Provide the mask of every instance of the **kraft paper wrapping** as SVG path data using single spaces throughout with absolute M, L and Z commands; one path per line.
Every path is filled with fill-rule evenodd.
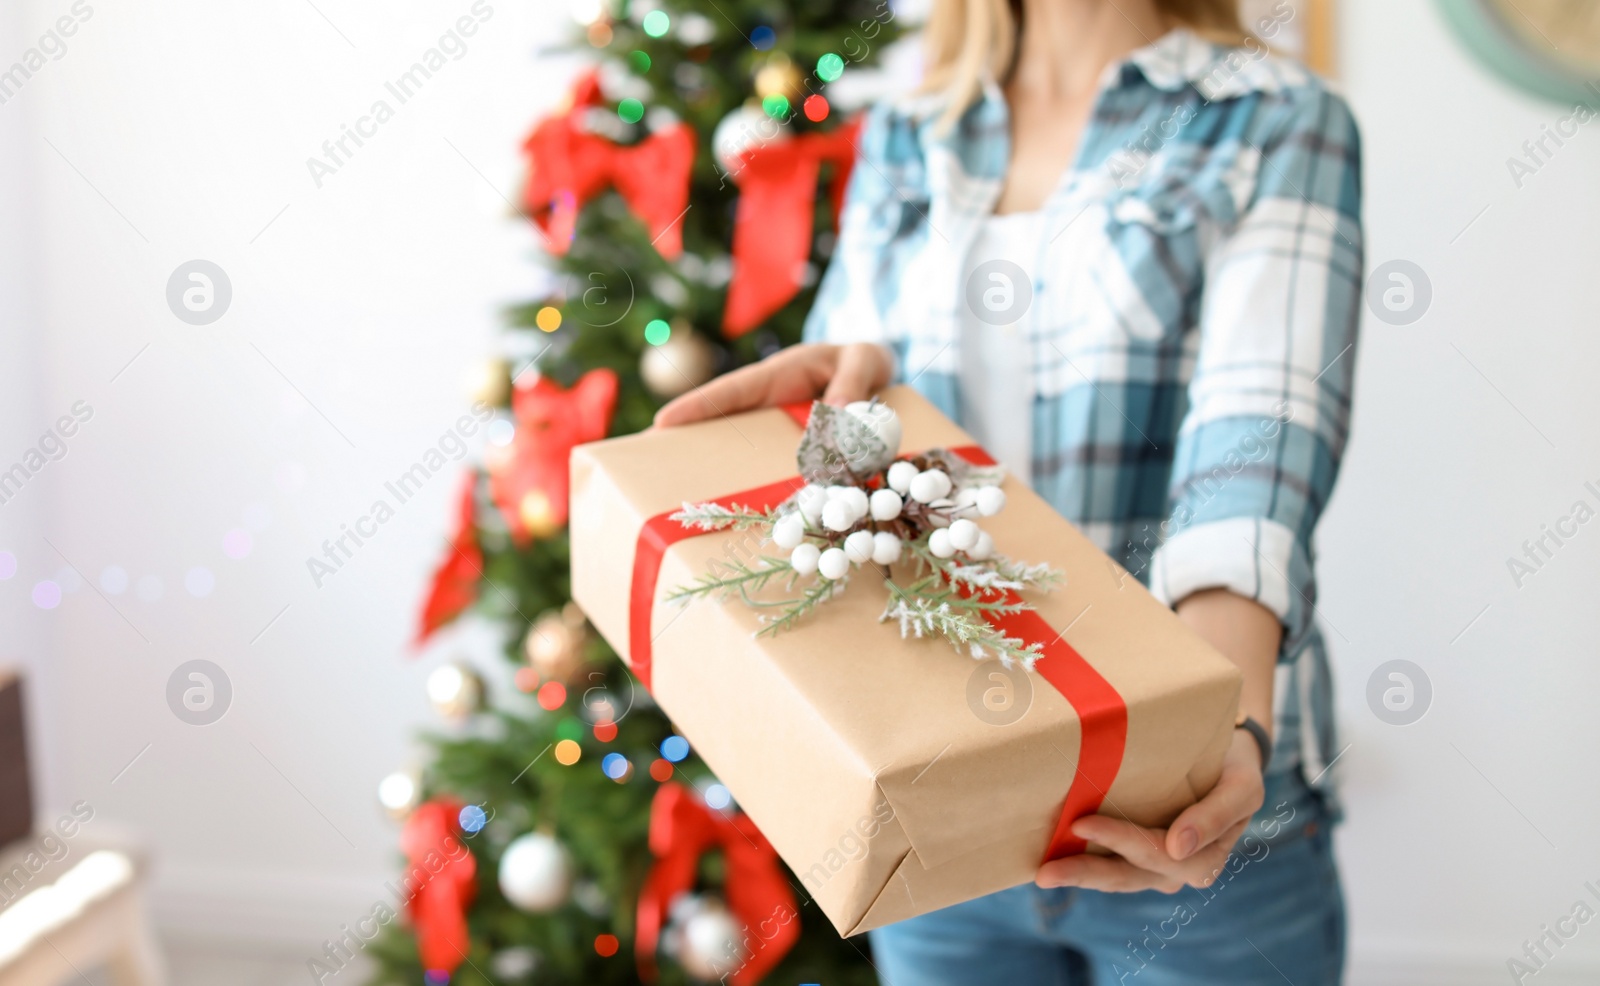
M 787 862 L 841 934 L 851 935 L 1031 881 L 1046 851 L 1076 766 L 1081 732 L 1072 707 L 1038 674 L 1000 676 L 996 661 L 976 662 L 941 639 L 901 639 L 897 624 L 876 622 L 889 593 L 872 566 L 855 570 L 847 589 L 788 632 L 757 639 L 758 613 L 740 601 L 699 600 L 685 607 L 661 601 L 667 592 L 700 576 L 711 561 L 754 541 L 751 535 L 717 531 L 671 546 L 661 564 L 652 623 L 654 698 Z M 1032 491 L 1008 477 L 1006 509 L 982 521 L 1002 553 L 1027 562 L 1048 562 L 1066 575 L 1062 589 L 1025 594 L 1046 620 L 1121 694 L 1129 713 L 1123 762 L 1100 810 L 1149 825 L 1164 825 L 1214 784 L 1231 737 L 1241 678 L 1236 669 Z M 571 457 L 572 595 L 615 650 L 628 660 L 630 581 L 638 532 L 651 515 L 794 476 L 799 427 L 782 410 L 770 409 L 579 446 Z M 902 452 L 972 444 L 972 439 L 908 387 L 883 394 L 904 425 Z

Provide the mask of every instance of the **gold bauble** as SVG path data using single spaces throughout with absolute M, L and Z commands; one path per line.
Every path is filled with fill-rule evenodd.
M 410 768 L 396 771 L 383 778 L 378 787 L 378 796 L 380 803 L 391 817 L 397 820 L 404 820 L 421 801 L 422 785 L 421 777 L 416 770 Z
M 763 99 L 779 94 L 787 99 L 791 106 L 798 106 L 804 94 L 804 81 L 800 70 L 787 55 L 779 53 L 768 58 L 754 75 L 754 90 L 758 98 Z
M 717 360 L 716 348 L 692 329 L 687 322 L 680 320 L 673 322 L 669 338 L 663 344 L 647 346 L 641 358 L 640 373 L 643 380 L 652 393 L 661 398 L 673 398 L 710 380 L 715 373 Z
M 570 681 L 584 666 L 583 653 L 587 639 L 587 623 L 580 609 L 570 603 L 561 610 L 550 610 L 540 615 L 530 627 L 524 639 L 523 649 L 530 666 L 539 674 L 541 681 Z
M 543 490 L 533 490 L 524 495 L 519 504 L 519 515 L 523 523 L 531 535 L 536 538 L 547 538 L 555 534 L 559 529 L 549 496 Z
M 426 689 L 430 702 L 437 713 L 448 719 L 459 720 L 464 719 L 480 709 L 483 696 L 483 681 L 470 665 L 462 661 L 452 661 L 436 668 L 427 678 Z
M 501 358 L 494 358 L 487 361 L 480 367 L 472 384 L 470 394 L 475 402 L 481 402 L 491 408 L 505 407 L 509 402 L 511 390 L 511 366 L 508 360 Z

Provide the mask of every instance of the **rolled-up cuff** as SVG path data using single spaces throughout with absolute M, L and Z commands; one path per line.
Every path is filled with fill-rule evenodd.
M 1309 630 L 1311 601 L 1314 597 L 1309 558 L 1288 527 L 1256 517 L 1241 517 L 1196 524 L 1169 538 L 1153 555 L 1150 588 L 1155 595 L 1170 607 L 1198 590 L 1221 588 L 1255 601 L 1273 612 L 1285 626 L 1285 652 Z

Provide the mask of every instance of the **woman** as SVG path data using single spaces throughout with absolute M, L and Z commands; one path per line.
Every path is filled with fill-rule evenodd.
M 913 384 L 1141 580 L 1244 672 L 1243 714 L 1217 787 L 1162 831 L 1098 815 L 1078 821 L 1075 833 L 1115 853 L 1045 862 L 1033 884 L 873 931 L 873 951 L 882 979 L 893 986 L 1229 983 L 1336 984 L 1343 965 L 1344 912 L 1328 834 L 1337 811 L 1324 784 L 1334 753 L 1324 644 L 1314 624 L 1311 533 L 1329 495 L 1347 434 L 1362 261 L 1357 133 L 1347 107 L 1303 70 L 1245 35 L 1228 0 L 935 0 L 927 82 L 920 97 L 871 112 L 834 256 L 807 325 L 807 341 L 673 401 L 656 418 L 661 426 L 820 395 L 834 404 L 862 398 L 894 380 Z M 1255 28 L 1268 39 L 1294 14 L 1282 3 Z

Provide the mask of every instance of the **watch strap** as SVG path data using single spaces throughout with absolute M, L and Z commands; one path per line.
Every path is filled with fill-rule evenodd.
M 1272 754 L 1272 741 L 1265 728 L 1257 720 L 1247 715 L 1240 717 L 1236 723 L 1235 729 L 1244 729 L 1252 736 L 1259 748 L 1262 772 L 1265 773 Z

